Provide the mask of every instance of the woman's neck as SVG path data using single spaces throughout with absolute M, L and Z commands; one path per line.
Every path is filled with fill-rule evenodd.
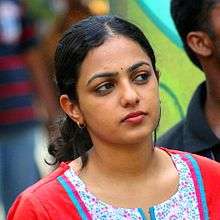
M 101 175 L 108 177 L 110 176 L 116 180 L 122 181 L 122 175 L 123 179 L 130 178 L 134 178 L 140 177 L 144 175 L 145 177 L 148 172 L 153 171 L 150 169 L 154 166 L 155 160 L 155 152 L 152 146 L 152 140 L 138 145 L 132 146 L 108 146 L 96 144 L 96 146 L 90 151 L 89 156 L 88 165 L 84 168 L 86 172 L 90 170 L 94 173 L 97 172 Z
M 164 201 L 176 192 L 178 183 L 178 173 L 170 157 L 166 152 L 145 143 L 144 145 L 129 146 L 125 149 L 122 149 L 126 146 L 115 146 L 112 148 L 103 146 L 99 148 L 97 145 L 90 153 L 88 163 L 79 173 L 79 177 L 83 180 L 88 190 L 92 192 L 96 197 L 109 204 L 119 207 L 131 208 L 138 207 L 146 208 Z

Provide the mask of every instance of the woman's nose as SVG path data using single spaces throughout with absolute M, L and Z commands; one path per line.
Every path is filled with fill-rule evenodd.
M 121 88 L 121 96 L 120 101 L 122 106 L 125 107 L 133 107 L 137 105 L 140 101 L 138 94 L 135 88 L 130 85 L 126 85 Z

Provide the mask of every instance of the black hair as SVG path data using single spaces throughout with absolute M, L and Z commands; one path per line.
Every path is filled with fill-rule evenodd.
M 190 48 L 187 44 L 187 36 L 189 32 L 194 31 L 203 31 L 207 33 L 210 37 L 213 37 L 213 32 L 212 27 L 210 23 L 210 12 L 217 2 L 216 0 L 171 0 L 171 5 L 170 9 L 172 18 L 173 18 L 174 23 L 183 43 L 184 48 L 191 61 L 199 68 L 202 69 L 202 67 L 196 55 Z
M 116 35 L 121 35 L 131 39 L 139 44 L 143 50 L 147 53 L 151 60 L 153 68 L 156 74 L 158 74 L 156 70 L 156 62 L 153 49 L 141 30 L 135 25 L 127 21 L 115 16 L 92 16 L 75 24 L 65 32 L 58 44 L 55 55 L 55 67 L 56 81 L 60 95 L 65 94 L 69 97 L 72 102 L 78 103 L 78 97 L 76 88 L 82 63 L 90 50 L 101 45 L 110 37 Z M 55 140 L 53 140 L 49 146 L 48 150 L 51 155 L 55 157 L 55 163 L 65 161 L 70 161 L 81 156 L 84 165 L 86 164 L 87 158 L 86 152 L 91 148 L 93 144 L 86 128 L 79 128 L 75 122 L 66 115 L 64 119 L 61 121 L 59 134 L 55 136 Z

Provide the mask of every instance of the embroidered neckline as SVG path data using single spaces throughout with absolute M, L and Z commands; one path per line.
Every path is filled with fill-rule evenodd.
M 66 175 L 70 180 L 71 184 L 73 184 L 75 188 L 79 188 L 75 186 L 77 185 L 75 184 L 80 185 L 80 191 L 84 191 L 94 200 L 95 200 L 105 206 L 110 207 L 116 209 L 121 209 L 132 210 L 136 210 L 140 208 L 138 207 L 130 208 L 118 207 L 108 203 L 102 200 L 97 197 L 88 189 L 86 185 L 80 178 L 73 168 L 70 167 L 65 174 L 68 174 Z M 156 206 L 162 206 L 174 199 L 178 198 L 181 191 L 181 182 L 183 181 L 183 177 L 184 177 L 180 170 L 181 170 L 181 166 L 177 163 L 176 164 L 177 158 L 180 155 L 171 155 L 172 160 L 177 170 L 179 178 L 178 184 L 176 192 L 169 197 L 169 198 L 162 202 L 154 205 L 148 208 L 158 207 Z M 68 173 L 69 171 L 69 175 Z M 74 178 L 74 182 L 73 180 Z

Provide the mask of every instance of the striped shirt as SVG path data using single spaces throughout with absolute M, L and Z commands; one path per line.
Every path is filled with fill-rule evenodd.
M 24 8 L 18 0 L 0 0 L 0 132 L 22 126 L 25 124 L 31 124 L 36 122 L 36 114 L 33 106 L 34 100 L 34 88 L 31 80 L 31 76 L 27 69 L 24 59 L 22 55 L 28 49 L 36 44 L 36 40 L 32 21 L 26 16 Z

